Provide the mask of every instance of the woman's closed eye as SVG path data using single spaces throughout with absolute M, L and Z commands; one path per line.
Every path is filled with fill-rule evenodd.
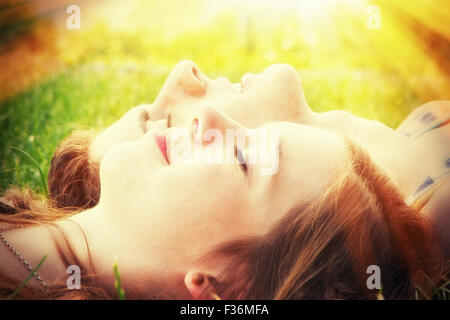
M 247 176 L 248 170 L 247 163 L 245 159 L 241 150 L 235 144 L 234 149 L 234 155 L 236 159 L 239 164 L 240 169 L 242 170 L 245 176 Z

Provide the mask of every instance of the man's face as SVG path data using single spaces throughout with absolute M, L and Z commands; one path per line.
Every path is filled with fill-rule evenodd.
M 240 83 L 232 84 L 228 79 L 221 77 L 213 80 L 204 75 L 192 61 L 182 61 L 177 64 L 168 77 L 158 96 L 152 104 L 138 106 L 128 111 L 123 117 L 99 134 L 90 146 L 90 158 L 98 162 L 111 147 L 124 142 L 137 140 L 149 130 L 155 128 L 167 128 L 168 126 L 189 127 L 198 108 L 208 106 L 216 108 L 231 118 L 250 128 L 255 128 L 266 123 L 274 121 L 298 121 L 306 106 L 306 102 L 303 93 L 300 77 L 292 67 L 284 64 L 276 64 L 269 67 L 259 74 L 248 73 L 243 76 Z

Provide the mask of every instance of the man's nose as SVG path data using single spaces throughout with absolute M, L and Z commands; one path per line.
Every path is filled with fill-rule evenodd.
M 198 67 L 191 61 L 187 60 L 183 60 L 176 65 L 173 71 L 171 76 L 177 88 L 181 88 L 186 94 L 196 96 L 201 95 L 205 92 L 206 86 L 206 76 L 202 75 Z

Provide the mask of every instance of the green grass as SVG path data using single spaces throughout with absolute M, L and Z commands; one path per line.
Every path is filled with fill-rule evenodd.
M 24 150 L 36 160 L 46 177 L 52 154 L 58 142 L 75 129 L 100 128 L 108 125 L 118 118 L 130 107 L 140 103 L 151 101 L 155 96 L 164 79 L 165 75 L 154 72 L 149 76 L 139 71 L 128 72 L 124 66 L 118 67 L 92 65 L 78 66 L 58 75 L 11 99 L 6 101 L 0 105 L 0 126 L 1 130 L 0 153 L 0 190 L 4 190 L 11 184 L 22 186 L 27 186 L 39 192 L 45 192 L 45 188 L 42 182 L 39 171 L 31 159 L 20 152 L 15 151 L 12 147 Z

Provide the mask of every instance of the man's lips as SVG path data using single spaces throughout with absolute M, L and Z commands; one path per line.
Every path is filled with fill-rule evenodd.
M 167 163 L 170 164 L 167 153 L 167 147 L 166 138 L 164 135 L 160 135 L 156 134 L 154 136 L 157 144 Z

